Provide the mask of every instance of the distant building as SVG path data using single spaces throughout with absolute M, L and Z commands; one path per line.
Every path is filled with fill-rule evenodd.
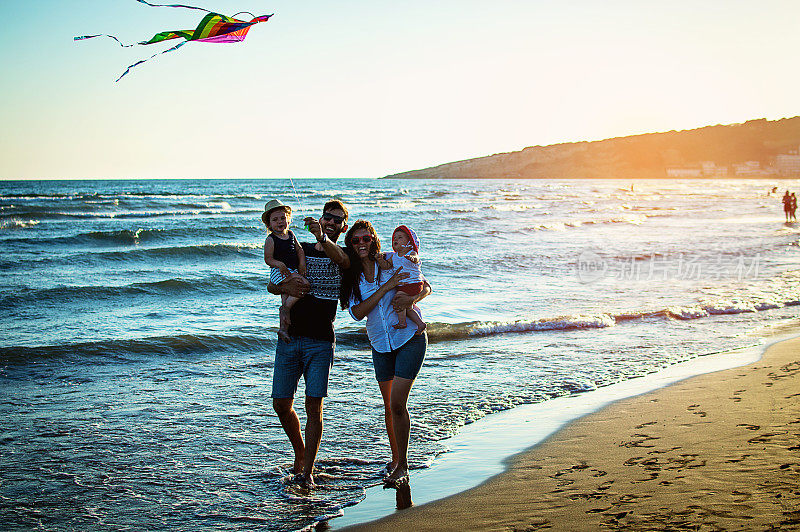
M 711 161 L 705 161 L 701 163 L 702 172 L 703 176 L 708 177 L 726 177 L 728 174 L 728 168 L 723 166 L 717 166 L 715 162 Z
M 684 178 L 703 177 L 703 168 L 699 166 L 685 166 L 681 167 L 666 167 L 666 173 L 668 177 Z
M 767 175 L 771 172 L 762 169 L 759 161 L 746 161 L 746 162 L 733 165 L 734 174 L 737 176 L 748 177 L 758 177 Z
M 800 174 L 800 155 L 792 154 L 781 154 L 776 156 L 775 161 L 775 165 L 777 172 L 781 175 L 795 175 Z

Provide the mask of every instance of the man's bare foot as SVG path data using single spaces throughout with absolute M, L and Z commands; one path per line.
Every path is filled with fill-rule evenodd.
M 424 322 L 420 323 L 422 324 L 417 326 L 417 333 L 416 331 L 415 335 L 420 335 L 424 333 L 426 331 L 427 327 L 427 323 Z
M 295 475 L 302 474 L 304 466 L 304 459 L 301 455 L 300 457 L 296 457 L 295 460 L 293 468 L 293 472 Z
M 317 486 L 311 474 L 303 474 L 300 483 L 301 487 L 308 490 L 315 489 Z

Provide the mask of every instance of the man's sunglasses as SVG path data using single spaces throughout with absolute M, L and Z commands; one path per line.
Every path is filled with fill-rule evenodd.
M 351 242 L 354 246 L 362 242 L 366 244 L 369 244 L 373 239 L 371 235 L 365 235 L 361 237 L 355 236 L 351 238 Z
M 327 221 L 332 221 L 337 224 L 341 224 L 345 221 L 344 217 L 325 212 L 321 217 Z

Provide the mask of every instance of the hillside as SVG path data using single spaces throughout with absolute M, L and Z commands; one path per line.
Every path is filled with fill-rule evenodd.
M 799 176 L 800 116 L 772 121 L 764 119 L 753 120 L 740 124 L 707 126 L 699 129 L 644 134 L 589 142 L 588 141 L 529 147 L 522 150 L 448 163 L 433 167 L 390 175 L 385 178 L 626 178 L 705 177 L 738 177 Z

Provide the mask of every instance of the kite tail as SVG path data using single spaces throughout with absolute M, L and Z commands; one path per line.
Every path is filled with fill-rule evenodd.
M 170 7 L 191 9 L 198 10 L 210 13 L 212 12 L 203 8 L 191 6 L 180 4 L 155 4 L 148 2 L 144 0 L 136 0 L 140 3 L 153 7 Z
M 78 36 L 74 37 L 74 41 L 84 40 L 99 37 L 106 37 L 110 38 L 114 40 L 122 47 L 131 47 L 142 43 L 125 44 L 116 37 L 112 35 L 106 34 L 95 34 L 97 35 L 92 35 Z
M 175 46 L 166 50 L 157 53 L 148 58 L 139 61 L 129 66 L 123 74 L 119 76 L 115 82 L 119 81 L 134 68 L 138 66 L 159 55 L 170 52 L 176 50 L 188 42 L 189 41 L 183 41 Z

